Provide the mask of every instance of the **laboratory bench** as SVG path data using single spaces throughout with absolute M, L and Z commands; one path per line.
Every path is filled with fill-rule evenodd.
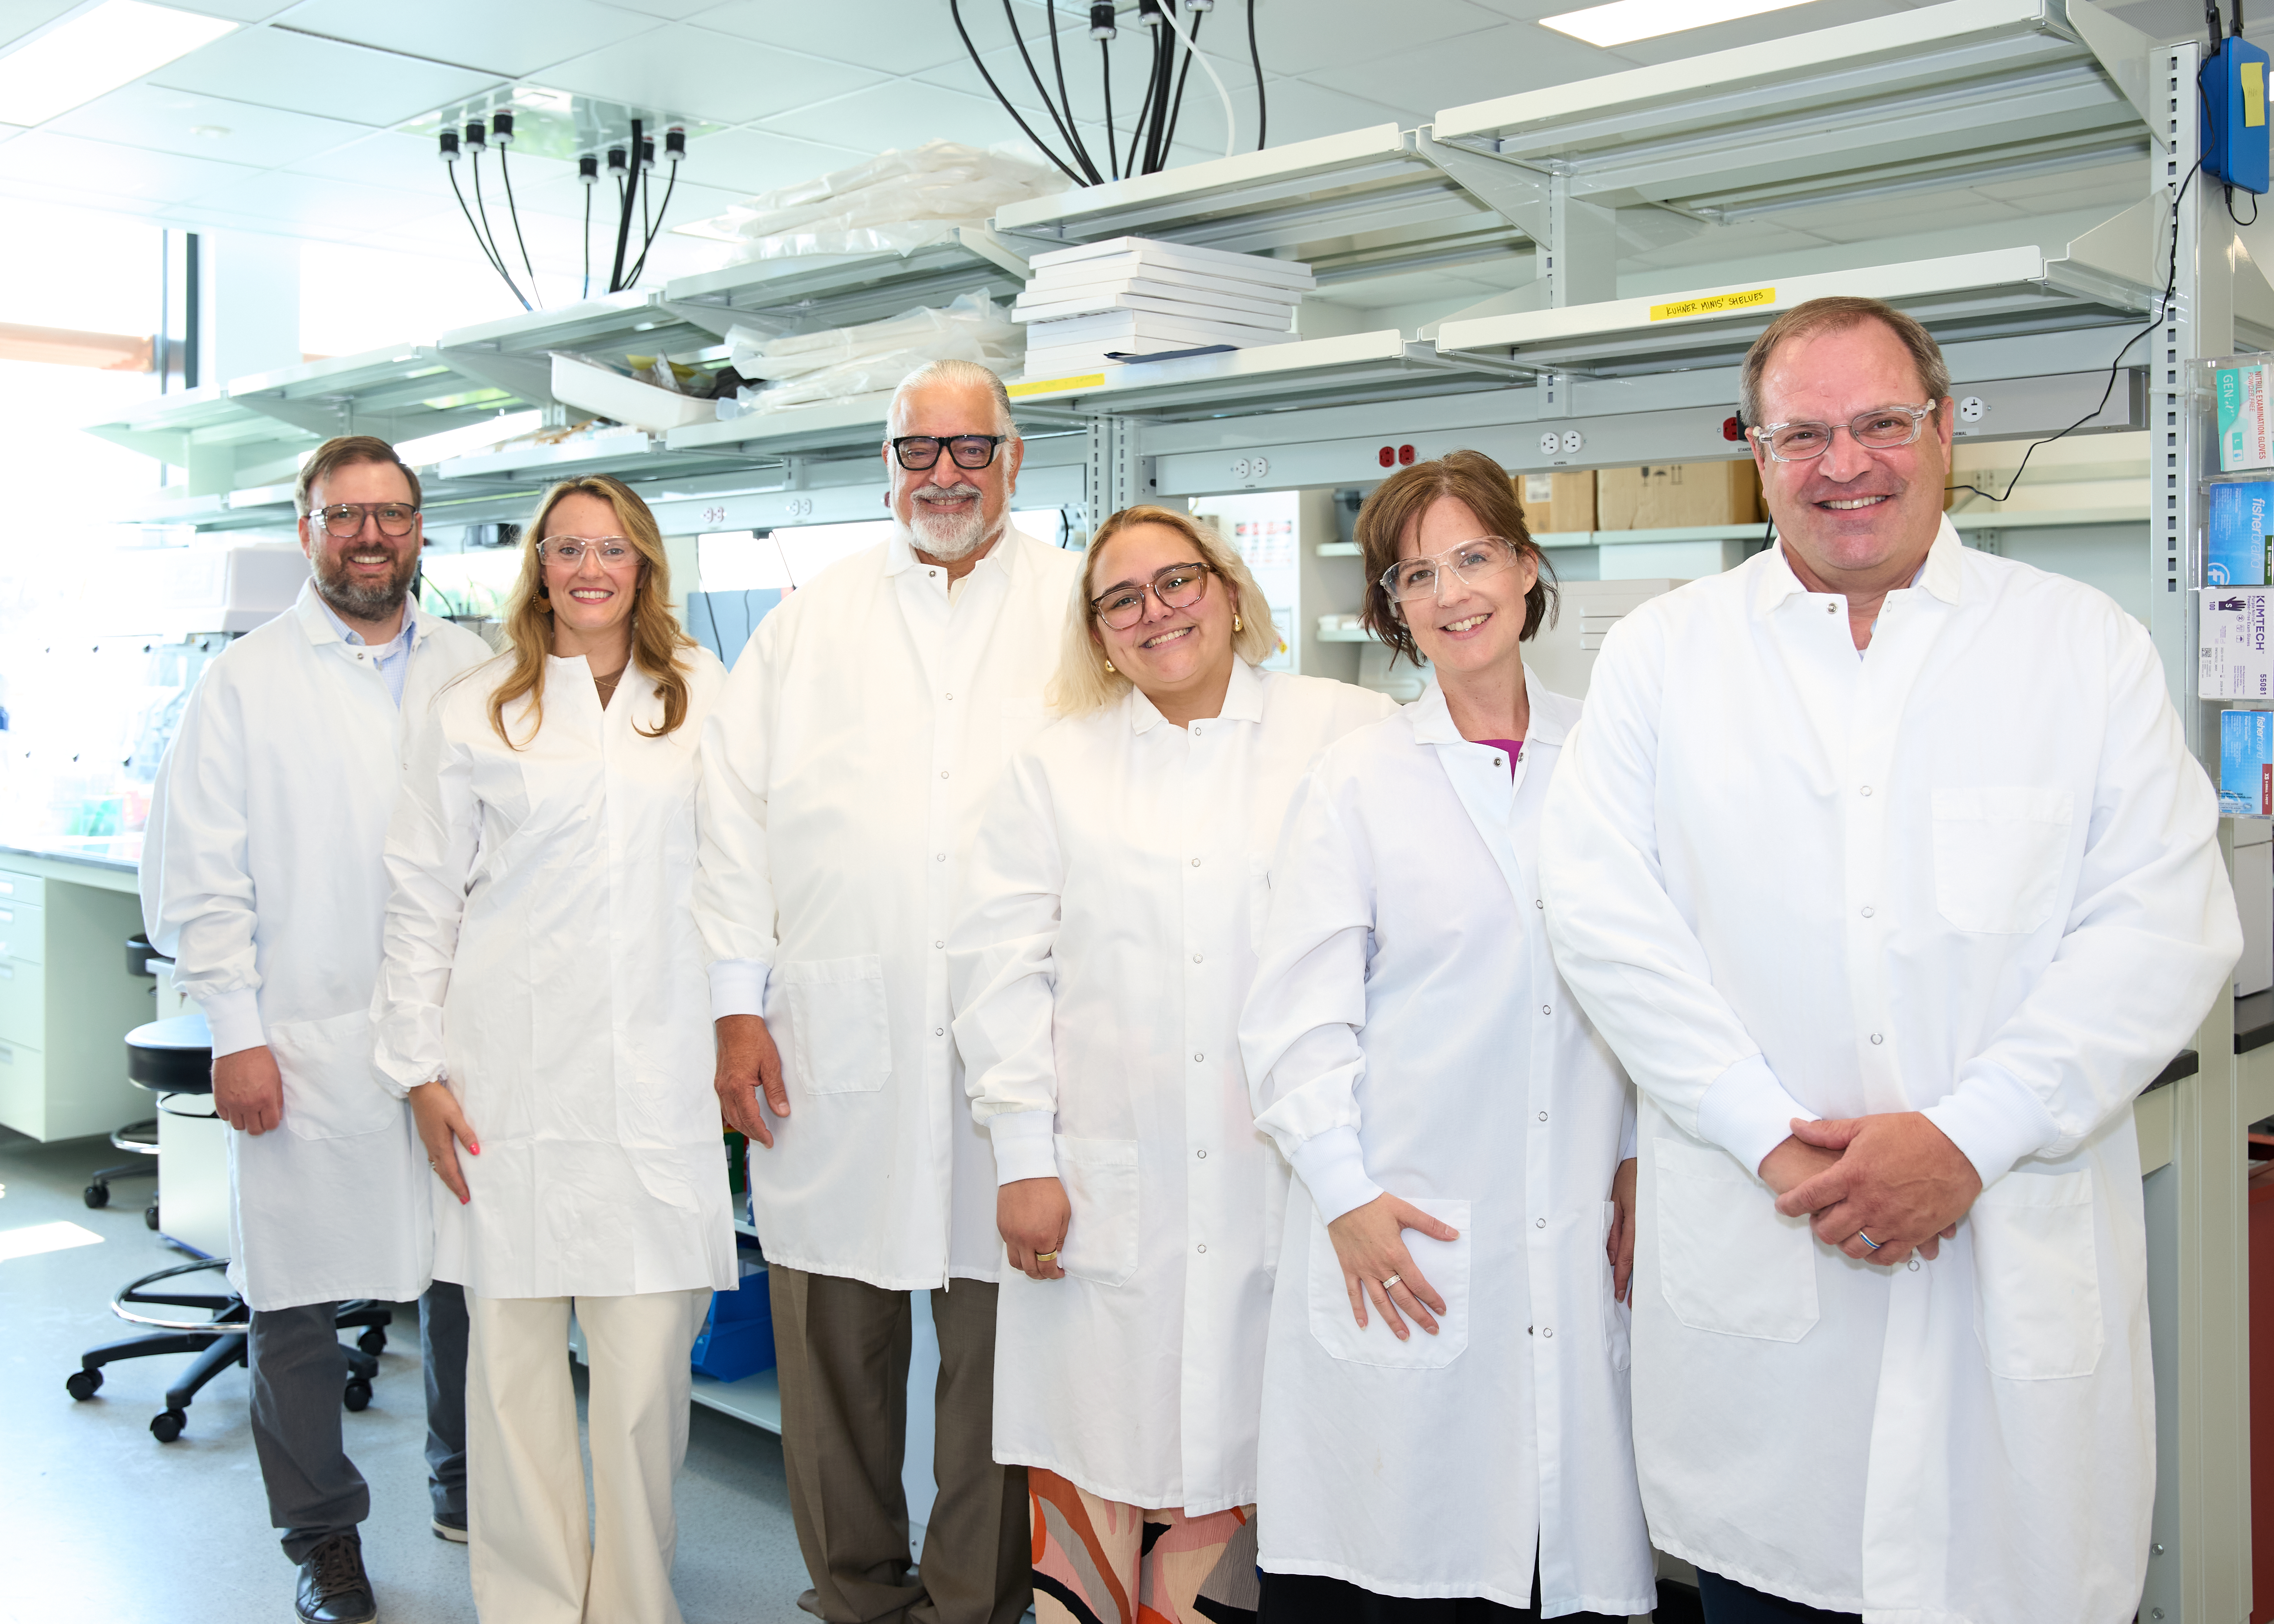
M 0 844 L 0 1124 L 44 1141 L 103 1134 L 149 1113 L 149 1100 L 128 1083 L 123 1046 L 125 1033 L 153 1018 L 153 981 L 131 970 L 124 944 L 143 929 L 137 883 L 139 836 Z

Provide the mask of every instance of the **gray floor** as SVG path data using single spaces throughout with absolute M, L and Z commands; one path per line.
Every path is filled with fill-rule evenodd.
M 75 1404 L 62 1386 L 83 1350 L 131 1334 L 107 1309 L 112 1293 L 130 1279 L 182 1259 L 144 1226 L 147 1180 L 121 1184 L 114 1207 L 89 1212 L 79 1196 L 89 1170 L 117 1158 L 101 1139 L 44 1146 L 0 1128 L 0 1231 L 68 1219 L 103 1237 L 102 1243 L 0 1262 L 0 1622 L 104 1620 L 108 1624 L 237 1624 L 245 1619 L 290 1620 L 292 1575 L 270 1530 L 246 1424 L 245 1371 L 226 1372 L 199 1396 L 182 1439 L 162 1447 L 147 1429 L 184 1357 L 114 1364 L 95 1398 Z M 791 1526 L 778 1439 L 698 1407 L 677 1500 L 681 1536 L 674 1583 L 689 1624 L 807 1624 L 794 1601 L 807 1583 Z M 456 1624 L 474 1620 L 463 1548 L 433 1538 L 426 1518 L 422 1382 L 413 1307 L 397 1315 L 369 1410 L 345 1417 L 350 1450 L 373 1488 L 373 1514 L 364 1528 L 365 1553 L 388 1624 Z

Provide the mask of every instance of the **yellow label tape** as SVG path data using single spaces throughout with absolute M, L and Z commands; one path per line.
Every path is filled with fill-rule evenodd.
M 1728 312 L 1771 304 L 1775 302 L 1776 289 L 1773 287 L 1711 296 L 1651 306 L 1649 319 L 1653 321 Z
M 2265 64 L 2254 61 L 2240 63 L 2240 85 L 2243 94 L 2245 127 L 2262 127 L 2266 122 Z
M 1101 372 L 1052 380 L 1026 381 L 1006 385 L 1007 394 L 1013 398 L 1038 395 L 1103 387 L 1106 376 Z

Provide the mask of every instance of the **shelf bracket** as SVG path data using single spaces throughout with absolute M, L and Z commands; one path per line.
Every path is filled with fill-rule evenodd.
M 2110 15 L 2092 0 L 2065 0 L 2067 20 L 2075 35 L 2090 49 L 2126 99 L 2134 106 L 2156 144 L 2168 152 L 2171 145 L 2166 126 L 2168 109 L 2158 109 L 2150 90 L 2156 41 L 2146 33 Z
M 340 408 L 313 402 L 290 400 L 283 397 L 256 393 L 230 396 L 232 402 L 259 414 L 313 435 L 321 440 L 349 432 L 347 416 Z
M 1436 142 L 1427 127 L 1412 132 L 1416 153 L 1431 163 L 1480 205 L 1499 215 L 1536 243 L 1552 241 L 1548 177 L 1515 162 Z

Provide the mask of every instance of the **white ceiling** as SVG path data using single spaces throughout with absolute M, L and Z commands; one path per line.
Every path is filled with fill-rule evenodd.
M 720 128 L 693 139 L 667 222 L 704 218 L 745 196 L 843 166 L 876 151 L 941 137 L 985 146 L 1020 136 L 968 58 L 945 0 L 166 0 L 249 25 L 136 83 L 29 131 L 0 124 L 0 195 L 106 210 L 166 225 L 252 231 L 474 259 L 477 255 L 431 139 L 396 130 L 423 114 L 514 82 L 669 109 Z M 1913 9 L 1905 0 L 1828 0 L 1604 51 L 1536 25 L 1575 0 L 1255 0 L 1254 15 L 1275 145 L 1393 120 L 1412 127 L 1447 106 Z M 2130 165 L 1969 193 L 1954 211 L 1942 199 L 1918 199 L 1918 229 L 1985 227 L 2047 213 L 2109 213 L 2141 190 Z M 1745 251 L 1801 252 L 1887 232 L 1886 214 L 1866 222 L 1834 210 L 1818 218 L 1789 214 L 1653 249 L 1638 263 L 1671 271 Z M 540 270 L 567 275 L 578 265 L 584 192 L 568 165 L 527 155 L 512 164 L 525 238 Z M 1043 0 L 961 0 L 962 15 L 990 74 L 1039 131 L 1050 128 L 1010 33 L 1009 11 L 1047 79 L 1050 12 Z M 1218 0 L 1200 40 L 1231 92 L 1239 146 L 1255 144 L 1254 81 L 1246 46 L 1246 0 Z M 1055 8 L 1067 76 L 1086 139 L 1102 150 L 1099 54 L 1087 38 L 1087 0 L 1065 0 Z M 1216 89 L 1196 71 L 1187 90 L 1175 163 L 1220 154 L 1226 133 Z M 1113 57 L 1114 100 L 1125 141 L 1141 83 L 1143 33 L 1127 17 Z M 2109 9 L 2154 34 L 2176 36 L 2201 26 L 2192 0 L 2135 0 Z M 78 7 L 72 0 L 0 0 L 0 49 Z M 666 234 L 648 263 L 648 283 L 715 262 L 716 246 Z M 493 163 L 484 178 L 501 222 Z

